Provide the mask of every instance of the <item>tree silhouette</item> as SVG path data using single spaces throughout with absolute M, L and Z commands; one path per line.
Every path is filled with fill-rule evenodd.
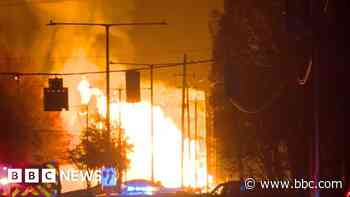
M 309 90 L 298 88 L 296 82 L 307 64 L 310 56 L 310 32 L 303 20 L 303 17 L 295 19 L 298 26 L 291 28 L 295 31 L 290 31 L 289 23 L 293 14 L 287 10 L 284 1 L 234 0 L 226 0 L 225 11 L 219 18 L 216 13 L 211 25 L 214 42 L 213 56 L 216 60 L 211 77 L 214 85 L 212 89 L 211 104 L 214 108 L 216 138 L 219 142 L 219 153 L 224 162 L 219 162 L 227 167 L 229 172 L 242 172 L 238 176 L 254 176 L 279 177 L 291 174 L 298 176 L 306 173 L 308 158 L 308 153 L 300 154 L 301 150 L 308 150 L 310 130 L 306 123 L 310 110 L 306 108 Z M 290 2 L 303 2 L 298 0 Z
M 118 173 L 117 189 L 120 190 L 123 173 L 130 165 L 130 161 L 128 155 L 132 150 L 133 146 L 127 142 L 127 138 L 123 136 L 121 140 L 114 137 L 110 137 L 106 129 L 99 129 L 95 126 L 91 126 L 88 130 L 84 130 L 83 134 L 81 136 L 81 140 L 79 144 L 69 151 L 69 157 L 72 162 L 76 165 L 78 169 L 90 171 L 100 169 L 103 167 L 110 166 L 114 167 Z M 87 185 L 87 189 L 89 189 L 91 185 L 90 181 L 86 180 Z
M 39 79 L 27 78 L 20 78 L 16 80 L 10 77 L 1 77 L 0 82 L 0 142 L 0 161 L 14 165 L 20 163 L 39 164 L 54 160 L 59 162 L 65 159 L 70 137 L 63 127 L 60 117 L 60 112 L 46 112 L 43 110 L 42 93 L 42 88 L 45 82 Z

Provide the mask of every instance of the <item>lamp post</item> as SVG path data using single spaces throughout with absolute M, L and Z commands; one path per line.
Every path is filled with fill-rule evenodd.
M 50 20 L 50 22 L 46 25 L 51 26 L 92 26 L 103 27 L 105 30 L 105 42 L 106 48 L 105 46 L 106 60 L 106 101 L 107 105 L 106 116 L 106 126 L 109 137 L 110 138 L 111 131 L 110 122 L 110 61 L 109 57 L 110 45 L 110 28 L 116 26 L 144 26 L 163 25 L 167 25 L 167 23 L 163 22 L 145 22 L 123 23 L 83 23 L 61 22 L 54 22 Z
M 153 109 L 154 101 L 154 89 L 153 84 L 154 86 L 153 80 L 154 74 L 153 76 L 154 65 L 150 65 L 150 122 L 151 140 L 151 179 L 153 183 L 154 181 L 154 107 Z

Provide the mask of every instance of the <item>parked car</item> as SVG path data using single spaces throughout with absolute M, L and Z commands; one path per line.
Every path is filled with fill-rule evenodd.
M 305 191 L 289 190 L 265 190 L 258 187 L 257 187 L 253 190 L 246 190 L 244 185 L 245 184 L 239 181 L 230 181 L 218 185 L 209 193 L 204 196 L 209 197 L 296 197 L 305 196 Z
M 230 181 L 228 182 L 227 182 L 220 184 L 213 189 L 209 194 L 209 196 L 217 197 L 232 196 L 236 196 L 241 194 L 242 193 L 241 182 L 237 181 Z
M 124 196 L 147 195 L 153 195 L 158 193 L 164 188 L 162 185 L 158 183 L 154 183 L 151 181 L 140 179 L 136 179 L 138 180 L 134 180 L 126 181 L 123 185 L 123 186 L 121 194 Z

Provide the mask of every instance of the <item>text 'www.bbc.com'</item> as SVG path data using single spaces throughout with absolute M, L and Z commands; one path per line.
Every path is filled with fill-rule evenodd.
M 249 191 L 250 190 L 259 189 L 257 188 L 264 190 L 279 190 L 283 189 L 290 190 L 296 189 L 294 190 L 304 190 L 325 189 L 342 189 L 343 187 L 343 181 L 339 180 L 317 180 L 319 181 L 301 179 L 287 180 L 259 180 L 259 181 L 253 178 L 247 178 L 248 179 L 245 179 L 243 185 L 244 189 Z

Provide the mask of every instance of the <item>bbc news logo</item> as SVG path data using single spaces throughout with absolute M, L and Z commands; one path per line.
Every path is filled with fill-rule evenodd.
M 7 169 L 8 181 L 10 183 L 56 183 L 56 169 L 38 169 L 31 168 L 27 169 Z
M 8 179 L 8 183 L 25 183 L 29 184 L 44 183 L 56 183 L 59 179 L 62 181 L 68 181 L 77 182 L 89 180 L 90 181 L 100 181 L 105 177 L 101 177 L 101 173 L 100 170 L 93 171 L 88 171 L 72 170 L 74 169 L 68 170 L 61 170 L 59 174 L 57 172 L 55 168 L 41 169 L 28 168 L 24 169 L 10 169 L 10 167 L 7 171 Z

